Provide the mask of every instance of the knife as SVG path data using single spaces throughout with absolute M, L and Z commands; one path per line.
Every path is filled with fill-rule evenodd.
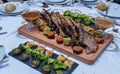
M 1 33 L 0 34 L 1 35 L 6 34 L 8 32 L 3 32 Z

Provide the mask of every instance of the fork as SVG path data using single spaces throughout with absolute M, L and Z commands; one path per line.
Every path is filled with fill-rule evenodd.
M 8 62 L 9 60 L 9 58 L 6 54 L 4 57 L 0 62 L 0 66 L 4 63 Z

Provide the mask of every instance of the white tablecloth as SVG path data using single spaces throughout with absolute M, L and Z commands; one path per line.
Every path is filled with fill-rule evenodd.
M 94 64 L 90 65 L 86 64 L 71 57 L 68 58 L 71 59 L 75 62 L 79 64 L 79 65 L 74 71 L 72 74 L 119 74 L 120 72 L 120 51 L 118 52 L 116 52 L 104 51 L 101 55 L 96 61 Z M 27 38 L 22 38 L 18 37 L 18 33 L 17 31 L 18 27 L 22 26 L 23 25 L 22 23 L 23 19 L 19 16 L 4 16 L 0 15 L 0 26 L 4 27 L 3 28 L 2 32 L 3 31 L 7 31 L 8 33 L 4 35 L 0 35 L 0 45 L 4 45 L 6 49 L 6 54 L 8 54 L 12 49 L 16 47 L 21 43 L 23 43 L 27 41 L 32 40 Z M 42 74 L 36 70 L 35 70 L 21 62 L 9 56 L 9 59 L 10 57 L 8 64 L 9 62 L 9 65 L 5 67 L 1 68 L 0 69 L 0 74 Z M 78 6 L 80 7 L 74 7 L 73 9 L 78 9 L 83 13 L 87 13 L 85 14 L 92 13 L 98 13 L 96 12 L 95 11 L 85 7 L 82 7 Z M 39 7 L 30 7 L 30 10 L 37 10 L 41 11 L 42 9 Z M 109 50 L 114 48 L 114 45 L 112 44 L 110 44 L 106 50 Z M 120 39 L 116 38 L 114 40 L 120 47 Z M 64 9 L 68 9 L 70 8 L 71 10 L 70 6 L 69 8 L 67 7 L 59 7 L 60 8 L 64 10 Z M 61 52 L 55 51 L 53 51 L 59 54 Z M 59 8 L 57 7 L 53 7 L 55 8 L 53 9 L 57 8 Z M 113 33 L 116 35 L 118 34 Z M 114 32 L 109 32 L 112 33 Z

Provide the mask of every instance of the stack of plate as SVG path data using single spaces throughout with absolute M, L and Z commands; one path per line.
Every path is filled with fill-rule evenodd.
M 69 0 L 41 0 L 44 2 L 48 4 L 65 4 L 71 1 Z
M 22 4 L 18 2 L 9 2 L 7 3 L 5 3 L 1 4 L 0 7 L 0 14 L 3 15 L 10 15 L 10 16 L 14 15 L 18 15 L 29 10 L 28 6 L 26 4 Z M 6 12 L 5 9 L 6 4 L 9 4 L 10 3 L 15 5 L 16 7 L 16 9 L 12 12 Z
M 81 3 L 88 5 L 92 5 L 97 3 L 99 0 L 81 0 Z

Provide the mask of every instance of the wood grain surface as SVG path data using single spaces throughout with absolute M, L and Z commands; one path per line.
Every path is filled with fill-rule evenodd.
M 76 59 L 86 63 L 89 64 L 93 64 L 95 61 L 106 48 L 111 42 L 113 39 L 113 35 L 109 34 L 108 37 L 109 38 L 106 38 L 103 44 L 99 44 L 99 48 L 95 53 L 87 54 L 86 53 L 84 49 L 83 53 L 78 55 L 78 54 L 73 53 L 71 46 L 66 46 L 63 44 L 58 44 L 55 39 L 48 39 L 47 36 L 43 35 L 43 33 L 39 31 L 36 29 L 35 29 L 31 31 L 26 30 L 26 28 L 27 24 L 23 26 L 21 26 L 18 30 L 19 34 L 23 35 L 36 41 L 44 44 L 52 48 L 68 55 Z

